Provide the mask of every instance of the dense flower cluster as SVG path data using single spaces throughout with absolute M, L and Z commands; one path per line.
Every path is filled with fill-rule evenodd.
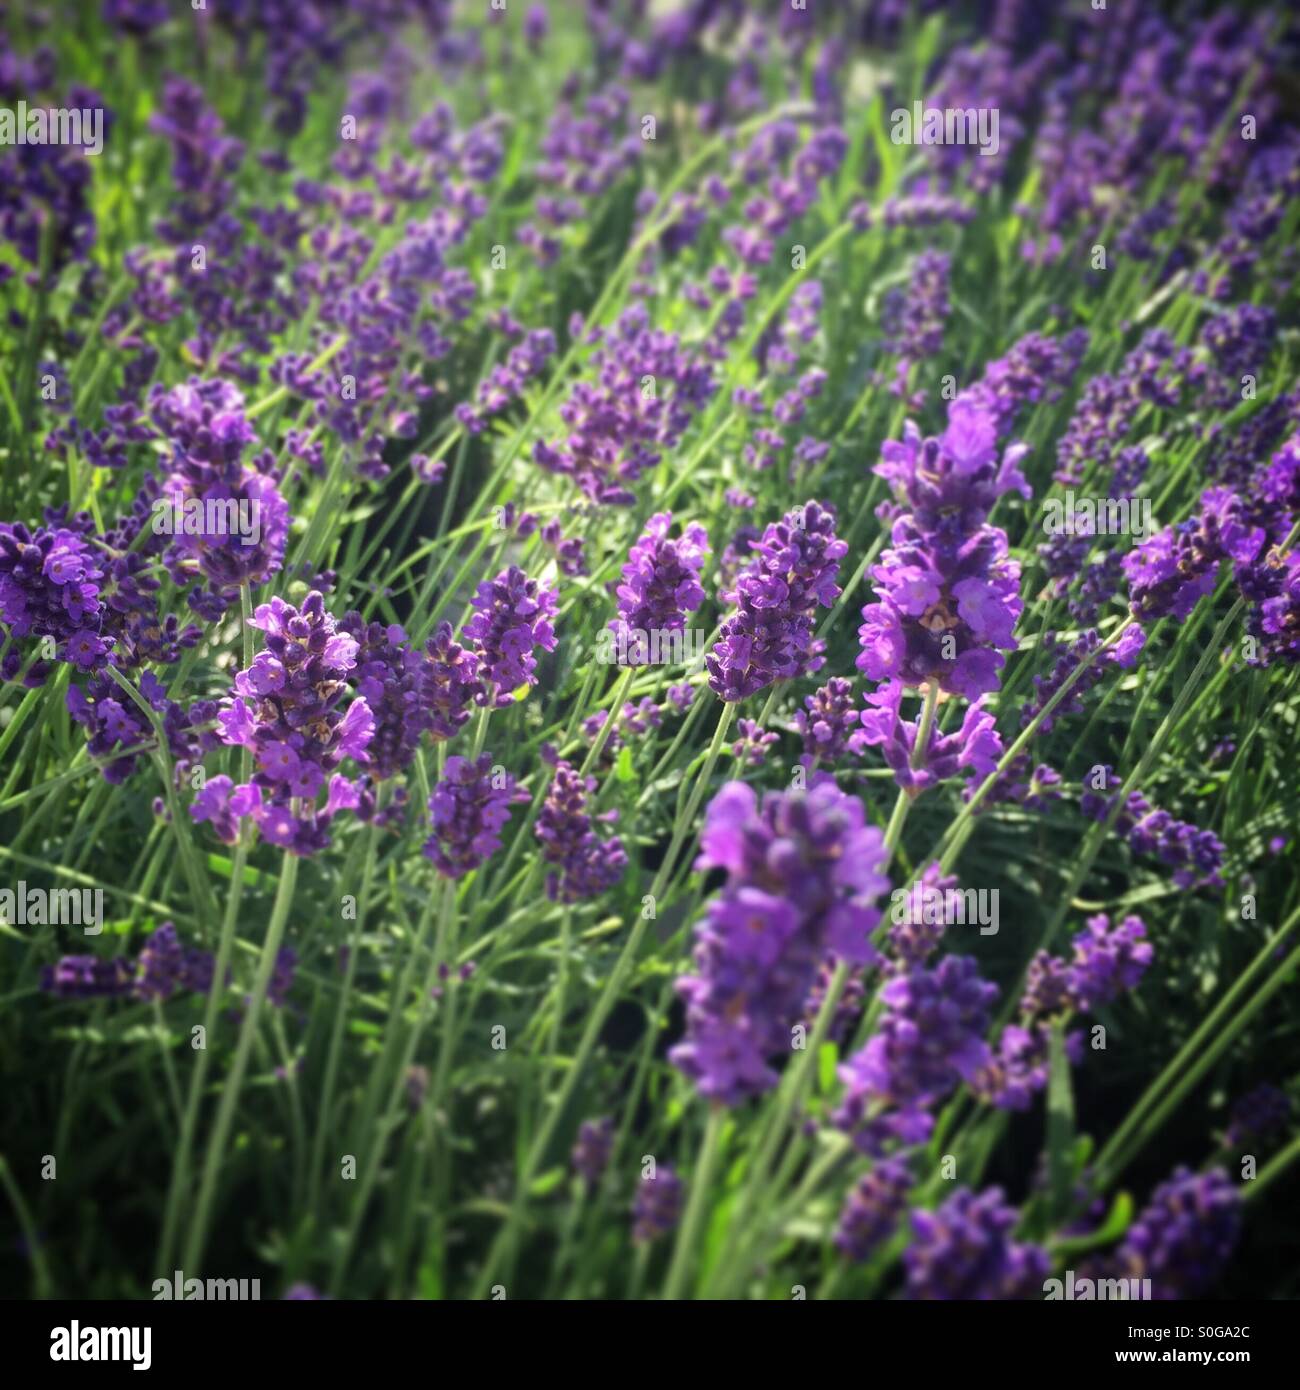
M 621 879 L 628 860 L 619 837 L 599 838 L 586 804 L 597 786 L 595 777 L 581 775 L 568 761 L 558 759 L 548 792 L 537 818 L 535 832 L 542 846 L 542 858 L 552 867 L 545 880 L 548 897 L 568 904 L 601 895 Z
M 508 772 L 493 765 L 491 754 L 483 753 L 475 762 L 455 754 L 447 759 L 444 775 L 433 790 L 429 803 L 433 832 L 423 851 L 442 875 L 455 880 L 483 864 L 500 846 L 500 834 L 508 819 L 510 803 L 520 799 L 514 779 Z
M 843 1206 L 834 1238 L 835 1246 L 849 1259 L 858 1262 L 864 1261 L 894 1233 L 905 1210 L 906 1199 L 914 1181 L 906 1165 L 897 1160 L 885 1159 L 875 1164 L 852 1188 Z
M 614 1123 L 608 1116 L 595 1120 L 584 1121 L 579 1128 L 578 1135 L 571 1154 L 571 1164 L 575 1172 L 591 1190 L 597 1186 L 608 1164 L 612 1149 L 614 1136 Z
M 969 769 L 982 779 L 994 771 L 1004 751 L 993 717 L 981 696 L 967 707 L 960 728 L 949 734 L 941 734 L 936 722 L 931 724 L 924 747 L 918 747 L 921 736 L 921 721 L 905 721 L 900 714 L 905 682 L 892 678 L 865 697 L 870 708 L 861 714 L 860 746 L 879 747 L 899 786 L 913 796 L 941 781 L 954 777 L 960 770 Z
M 805 709 L 796 711 L 793 725 L 804 741 L 804 763 L 809 766 L 822 762 L 834 765 L 846 752 L 859 753 L 866 742 L 860 725 L 864 717 L 863 711 L 855 706 L 851 680 L 837 677 L 804 699 Z
M 41 988 L 59 999 L 80 999 L 102 997 L 129 997 L 139 1000 L 165 1002 L 180 990 L 206 994 L 212 986 L 215 962 L 212 954 L 198 947 L 182 945 L 173 923 L 165 921 L 148 937 L 134 960 L 124 957 L 103 958 L 90 955 L 67 955 L 41 972 Z
M 649 1242 L 672 1231 L 680 1220 L 684 1189 L 682 1181 L 673 1168 L 663 1163 L 657 1164 L 654 1173 L 639 1180 L 632 1213 L 633 1226 L 632 1231 L 633 1239 L 640 1243 Z
M 943 690 L 973 699 L 998 688 L 1004 650 L 1015 647 L 1014 628 L 1022 608 L 1018 563 L 1009 558 L 1006 533 L 983 522 L 997 498 L 1010 489 L 1028 497 L 1030 491 L 1018 467 L 1027 449 L 1015 444 L 997 460 L 995 418 L 976 404 L 960 397 L 951 405 L 948 427 L 940 438 L 923 439 L 910 423 L 902 443 L 886 442 L 877 472 L 889 481 L 905 510 L 893 523 L 890 547 L 871 571 L 878 602 L 864 606 L 857 665 L 871 680 L 899 680 L 910 686 L 936 681 Z
M 999 1187 L 977 1193 L 962 1187 L 934 1211 L 917 1210 L 912 1213 L 913 1240 L 903 1255 L 909 1297 L 920 1299 L 947 1300 L 957 1299 L 990 1300 L 1040 1298 L 1050 1265 L 1046 1252 L 1034 1245 L 1014 1241 L 1011 1237 L 1020 1215 L 1006 1203 Z
M 327 825 L 338 811 L 358 807 L 358 786 L 337 769 L 346 760 L 366 765 L 376 721 L 364 697 L 358 695 L 343 709 L 349 673 L 356 665 L 358 641 L 337 627 L 318 591 L 308 595 L 300 611 L 277 597 L 258 607 L 249 622 L 264 633 L 264 646 L 249 668 L 236 674 L 233 697 L 223 706 L 218 722 L 222 742 L 251 751 L 257 768 L 250 782 L 236 786 L 225 776 L 210 778 L 189 809 L 195 821 L 210 821 L 220 838 L 233 843 L 241 819 L 250 817 L 264 839 L 300 855 L 313 853 L 328 843 Z M 323 806 L 316 805 L 320 792 L 327 792 Z
M 1139 1213 L 1109 1264 L 1119 1277 L 1150 1279 L 1153 1298 L 1164 1300 L 1194 1298 L 1203 1293 L 1220 1274 L 1239 1240 L 1242 1222 L 1242 1203 L 1240 1191 L 1220 1168 L 1197 1174 L 1183 1167 L 1157 1188 L 1147 1206 Z
M 557 644 L 551 620 L 558 606 L 558 595 L 513 566 L 480 584 L 473 602 L 474 613 L 463 629 L 462 638 L 477 653 L 484 690 L 479 696 L 480 703 L 494 703 L 499 707 L 508 706 L 516 697 L 516 693 L 536 684 L 536 648 L 551 652 Z
M 736 702 L 780 679 L 813 673 L 822 666 L 824 644 L 813 637 L 812 622 L 818 606 L 829 607 L 841 592 L 835 580 L 848 545 L 835 536 L 835 510 L 812 500 L 766 528 L 761 538 L 750 542 L 752 559 L 721 598 L 737 610 L 723 622 L 721 637 L 706 658 L 710 687 L 724 700 Z
M 618 617 L 608 624 L 624 651 L 628 664 L 639 664 L 649 656 L 641 651 L 649 633 L 663 634 L 682 631 L 686 614 L 699 607 L 706 597 L 699 580 L 708 546 L 707 531 L 695 522 L 686 526 L 678 539 L 669 538 L 672 516 L 666 511 L 651 517 L 622 570 L 623 582 L 617 587 Z
M 1130 792 L 1114 823 L 1115 830 L 1125 838 L 1136 853 L 1156 856 L 1162 863 L 1174 869 L 1173 880 L 1179 888 L 1220 887 L 1225 846 L 1213 832 L 1176 819 L 1168 812 L 1153 806 L 1141 791 Z M 1101 767 L 1088 775 L 1080 801 L 1083 815 L 1103 823 L 1112 813 L 1121 780 L 1112 768 Z M 1116 789 L 1114 796 L 1104 795 L 1112 788 Z
M 1223 1141 L 1228 1148 L 1238 1148 L 1247 1144 L 1269 1139 L 1286 1125 L 1292 1113 L 1292 1103 L 1287 1093 L 1271 1083 L 1263 1083 L 1244 1095 L 1233 1105 Z
M 908 1143 L 924 1142 L 933 1127 L 932 1108 L 964 1081 L 973 1081 L 992 1058 L 985 1036 L 997 987 L 981 979 L 974 958 L 946 955 L 933 970 L 922 965 L 892 977 L 879 993 L 885 1010 L 873 1035 L 864 1048 L 839 1066 L 839 1075 L 845 1087 L 844 1099 L 834 1118 L 836 1125 L 852 1135 L 863 1152 L 876 1153 L 888 1138 Z
M 731 1104 L 772 1087 L 778 1079 L 770 1060 L 790 1050 L 792 1025 L 798 1022 L 818 968 L 828 954 L 857 965 L 874 959 L 870 936 L 880 917 L 874 900 L 888 885 L 879 868 L 884 854 L 880 832 L 866 824 L 861 805 L 826 778 L 806 790 L 768 793 L 761 802 L 745 783 L 727 783 L 707 808 L 697 868 L 724 868 L 728 882 L 696 929 L 695 974 L 681 978 L 677 989 L 687 1003 L 687 1037 L 669 1056 L 704 1095 Z

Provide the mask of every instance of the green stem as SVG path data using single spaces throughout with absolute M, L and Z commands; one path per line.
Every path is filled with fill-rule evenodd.
M 219 1176 L 263 1005 L 284 934 L 297 877 L 298 861 L 289 851 L 284 851 L 278 887 L 253 989 L 241 1027 L 234 1059 L 224 1087 L 213 1133 L 209 1143 L 196 1206 L 184 1252 L 183 1268 L 197 1276 L 200 1270 Z
M 691 1271 L 695 1246 L 707 1206 L 713 1171 L 719 1157 L 719 1142 L 726 1113 L 721 1105 L 714 1103 L 710 1108 L 691 1178 L 691 1189 L 686 1212 L 679 1229 L 663 1296 L 668 1301 L 679 1298 Z

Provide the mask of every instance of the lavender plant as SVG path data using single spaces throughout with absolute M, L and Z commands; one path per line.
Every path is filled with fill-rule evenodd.
M 139 1297 L 174 1270 L 256 1277 L 284 1299 L 509 1297 L 1039 1299 L 1067 1272 L 1150 1282 L 1153 1297 L 1293 1296 L 1300 1055 L 1285 1000 L 1300 967 L 1295 730 L 1300 714 L 1300 388 L 1296 387 L 1300 129 L 1284 98 L 1300 35 L 1286 7 L 805 4 L 517 4 L 365 0 L 213 5 L 8 3 L 0 50 L 0 1202 L 15 1233 L 1 1286 L 15 1296 Z

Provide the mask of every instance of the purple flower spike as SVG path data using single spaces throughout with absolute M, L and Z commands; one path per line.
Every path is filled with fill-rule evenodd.
M 436 785 L 429 802 L 434 834 L 424 845 L 424 853 L 444 876 L 457 880 L 482 864 L 500 847 L 500 834 L 509 817 L 509 805 L 520 799 L 514 778 L 502 769 L 494 768 L 490 754 L 484 752 L 475 763 L 454 754 L 447 759 L 444 778 Z
M 252 817 L 263 839 L 299 855 L 311 855 L 329 844 L 326 826 L 339 810 L 360 808 L 360 788 L 337 770 L 346 759 L 365 764 L 377 725 L 366 699 L 359 695 L 342 708 L 360 648 L 357 639 L 337 626 L 318 591 L 312 591 L 299 611 L 278 597 L 258 607 L 249 624 L 264 631 L 264 645 L 249 667 L 236 674 L 233 697 L 224 704 L 217 721 L 222 742 L 251 750 L 257 768 L 250 783 L 232 788 L 225 778 L 214 778 L 189 808 L 195 821 L 210 820 L 221 837 L 231 843 L 240 817 Z M 323 808 L 316 805 L 320 792 L 327 793 Z
M 554 867 L 547 877 L 547 893 L 552 900 L 569 903 L 600 896 L 621 879 L 627 864 L 627 857 L 617 836 L 603 841 L 596 833 L 586 808 L 587 798 L 597 787 L 596 779 L 590 776 L 583 778 L 567 760 L 559 760 L 546 798 L 536 822 L 536 834 L 542 845 L 543 858 Z
M 528 578 L 521 569 L 513 566 L 481 584 L 472 603 L 475 611 L 463 630 L 463 638 L 477 651 L 480 675 L 486 687 L 479 697 L 481 703 L 493 703 L 498 707 L 510 706 L 518 690 L 536 685 L 534 648 L 551 651 L 557 644 L 551 621 L 559 602 L 557 593 Z
M 799 1022 L 820 966 L 829 954 L 855 965 L 876 960 L 870 937 L 881 916 L 874 901 L 889 885 L 879 869 L 884 857 L 883 836 L 866 822 L 861 802 L 840 792 L 831 779 L 818 777 L 809 789 L 767 794 L 760 806 L 754 791 L 742 782 L 727 783 L 708 806 L 696 868 L 727 869 L 728 882 L 696 929 L 695 974 L 679 979 L 678 990 L 687 1003 L 687 1038 L 670 1052 L 670 1060 L 692 1079 L 702 1094 L 729 1104 L 771 1088 L 779 1079 L 769 1060 L 790 1052 L 792 1026 Z
M 929 1300 L 999 1300 L 1041 1298 L 1050 1263 L 1045 1252 L 1035 1245 L 1014 1243 L 1010 1235 L 1018 1220 L 1018 1213 L 1004 1202 L 1002 1190 L 994 1187 L 977 1194 L 963 1187 L 934 1211 L 912 1212 L 913 1242 L 904 1253 L 908 1297 Z
M 858 1146 L 871 1153 L 889 1136 L 914 1144 L 927 1138 L 934 1123 L 928 1111 L 964 1081 L 971 1082 L 993 1061 L 985 1036 L 997 987 L 981 979 L 972 957 L 945 956 L 933 970 L 921 966 L 893 978 L 880 993 L 886 1009 L 877 1030 L 865 1047 L 840 1066 L 839 1075 L 846 1087 L 845 1099 L 834 1117 L 837 1127 L 854 1136 Z M 880 1118 L 878 1113 L 887 1108 L 893 1113 Z
M 960 729 L 949 735 L 939 733 L 936 722 L 932 725 L 926 750 L 913 766 L 921 721 L 904 721 L 899 714 L 905 686 L 893 679 L 865 698 L 871 707 L 861 715 L 860 746 L 879 746 L 900 787 L 914 795 L 969 768 L 980 780 L 994 771 L 1004 751 L 991 714 L 985 709 L 982 697 L 966 709 Z
M 1086 930 L 1074 937 L 1074 958 L 1067 972 L 1067 985 L 1072 1002 L 1078 1010 L 1092 1012 L 1110 1002 L 1122 992 L 1135 988 L 1154 958 L 1154 948 L 1146 939 L 1146 927 L 1139 917 L 1129 916 L 1111 931 L 1108 916 L 1100 914 L 1087 919 Z
M 778 680 L 813 673 L 823 665 L 823 643 L 813 638 L 812 625 L 817 606 L 829 607 L 842 591 L 834 581 L 848 546 L 834 535 L 835 510 L 812 500 L 767 528 L 761 539 L 751 542 L 752 561 L 736 578 L 734 588 L 719 596 L 737 609 L 723 624 L 720 639 L 706 658 L 710 687 L 724 700 L 736 702 Z
M 905 1208 L 907 1196 L 913 1184 L 913 1178 L 905 1163 L 895 1159 L 886 1159 L 879 1162 L 858 1181 L 847 1197 L 834 1238 L 835 1245 L 847 1258 L 855 1262 L 863 1262 L 894 1233 Z
M 683 1182 L 668 1164 L 658 1164 L 654 1176 L 640 1178 L 633 1207 L 633 1239 L 639 1243 L 649 1242 L 673 1230 L 680 1219 L 683 1195 Z
M 668 538 L 673 518 L 668 511 L 651 517 L 642 536 L 631 549 L 628 562 L 622 569 L 623 582 L 617 587 L 618 617 L 608 624 L 630 664 L 641 664 L 646 658 L 639 646 L 648 641 L 647 634 L 682 631 L 685 626 L 685 615 L 701 605 L 706 597 L 699 578 L 708 548 L 707 531 L 695 522 L 685 527 L 679 539 Z
M 1163 1300 L 1194 1298 L 1206 1292 L 1221 1273 L 1239 1240 L 1242 1222 L 1241 1193 L 1221 1168 L 1200 1175 L 1181 1167 L 1155 1191 L 1147 1207 L 1137 1217 L 1115 1255 L 1115 1261 L 1124 1277 L 1150 1278 L 1152 1297 Z
M 583 1180 L 590 1191 L 597 1186 L 608 1164 L 612 1149 L 614 1136 L 614 1123 L 608 1116 L 597 1120 L 588 1120 L 581 1124 L 571 1157 L 572 1168 Z

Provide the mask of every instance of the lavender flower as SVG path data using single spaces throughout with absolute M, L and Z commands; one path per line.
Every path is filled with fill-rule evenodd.
M 480 585 L 473 602 L 475 612 L 463 630 L 463 638 L 477 650 L 480 675 L 486 688 L 479 698 L 481 703 L 492 703 L 504 708 L 515 700 L 517 692 L 536 684 L 534 648 L 552 651 L 557 643 L 550 620 L 559 604 L 557 593 L 528 578 L 520 568 L 513 566 Z
M 424 846 L 424 853 L 444 876 L 457 880 L 478 867 L 500 848 L 500 833 L 509 817 L 509 805 L 518 798 L 515 779 L 503 769 L 494 768 L 490 754 L 484 753 L 475 762 L 454 754 L 447 759 L 444 775 L 433 791 L 429 804 L 434 833 Z
M 1239 1240 L 1242 1222 L 1240 1191 L 1220 1168 L 1199 1175 L 1182 1166 L 1156 1190 L 1146 1208 L 1139 1214 L 1115 1254 L 1115 1262 L 1124 1276 L 1151 1279 L 1153 1298 L 1166 1300 L 1194 1298 L 1206 1292 L 1220 1274 Z
M 846 1088 L 844 1100 L 834 1117 L 837 1127 L 851 1134 L 864 1152 L 873 1152 L 887 1136 L 911 1143 L 927 1139 L 934 1121 L 928 1111 L 952 1092 L 961 1081 L 973 1081 L 993 1057 L 984 1037 L 997 987 L 981 979 L 973 958 L 946 955 L 933 970 L 920 966 L 890 980 L 879 994 L 886 1010 L 876 1031 L 865 1047 L 840 1066 L 838 1073 Z M 881 1118 L 883 1108 L 893 1112 Z
M 1271 1083 L 1263 1083 L 1239 1098 L 1232 1108 L 1224 1140 L 1225 1146 L 1233 1150 L 1269 1138 L 1288 1124 L 1292 1109 L 1291 1100 L 1287 1093 Z
M 1049 1259 L 1038 1246 L 1013 1242 L 1010 1235 L 1018 1220 L 1018 1213 L 1004 1202 L 1001 1189 L 994 1187 L 977 1194 L 962 1187 L 936 1210 L 912 1212 L 913 1242 L 903 1254 L 908 1298 L 935 1300 L 999 1300 L 1041 1297 L 1044 1279 L 1050 1270 Z
M 696 868 L 725 868 L 728 881 L 696 929 L 695 974 L 679 979 L 678 990 L 687 1003 L 687 1038 L 670 1052 L 670 1060 L 695 1082 L 702 1095 L 730 1104 L 773 1087 L 778 1078 L 768 1059 L 790 1052 L 791 1027 L 799 1021 L 819 966 L 829 953 L 855 965 L 875 959 L 869 936 L 880 918 L 874 900 L 888 885 L 879 868 L 885 854 L 880 831 L 866 824 L 861 802 L 842 793 L 828 777 L 807 789 L 768 793 L 760 806 L 753 789 L 741 782 L 728 783 L 708 806 Z
M 840 560 L 847 552 L 847 544 L 834 536 L 835 511 L 812 500 L 768 527 L 760 540 L 750 543 L 754 558 L 722 598 L 738 610 L 723 623 L 721 636 L 706 660 L 711 688 L 724 700 L 737 701 L 778 680 L 816 671 L 822 665 L 822 643 L 813 639 L 812 621 L 817 605 L 830 606 L 841 591 L 835 582 Z
M 865 698 L 870 708 L 861 714 L 860 747 L 880 747 L 898 785 L 913 796 L 967 768 L 981 779 L 993 773 L 1004 751 L 992 717 L 982 697 L 967 707 L 959 730 L 947 735 L 938 732 L 937 721 L 932 724 L 924 751 L 917 757 L 920 721 L 903 721 L 900 712 L 905 683 L 891 679 Z
M 847 1258 L 855 1262 L 865 1261 L 894 1233 L 906 1206 L 906 1200 L 914 1181 L 906 1164 L 896 1159 L 883 1159 L 863 1175 L 850 1191 L 841 1212 L 839 1223 L 833 1239 L 836 1246 Z
M 79 999 L 103 997 L 124 997 L 132 992 L 135 972 L 132 962 L 122 957 L 103 959 L 89 955 L 69 955 L 60 958 L 56 964 L 42 968 L 40 980 L 40 989 L 61 999 Z
M 336 770 L 345 759 L 366 763 L 375 720 L 364 697 L 357 696 L 343 713 L 340 707 L 358 651 L 357 639 L 337 629 L 318 592 L 311 592 L 299 611 L 278 597 L 258 608 L 250 622 L 265 633 L 264 646 L 249 668 L 236 674 L 233 698 L 225 704 L 218 722 L 223 743 L 250 749 L 258 766 L 251 782 L 234 788 L 213 778 L 189 810 L 195 821 L 210 820 L 220 832 L 229 832 L 241 817 L 251 817 L 264 839 L 300 855 L 315 853 L 329 843 L 326 826 L 340 809 L 356 809 L 360 801 L 357 785 Z M 328 789 L 324 807 L 315 805 L 319 792 Z
M 658 1164 L 653 1176 L 642 1177 L 639 1182 L 632 1212 L 633 1221 L 632 1238 L 639 1243 L 649 1242 L 673 1230 L 680 1219 L 683 1195 L 683 1184 L 673 1169 L 667 1164 Z
M 867 741 L 859 725 L 864 713 L 854 705 L 852 682 L 844 678 L 834 678 L 804 700 L 806 709 L 797 712 L 794 719 L 794 727 L 804 740 L 803 764 L 812 766 L 819 762 L 834 764 L 847 752 L 859 753 Z
M 779 736 L 776 732 L 764 730 L 755 720 L 743 718 L 737 722 L 737 730 L 740 736 L 733 744 L 731 750 L 732 756 L 741 761 L 744 765 L 752 767 L 760 766 L 765 762 L 769 749 L 779 741 Z
M 1099 914 L 1087 919 L 1087 929 L 1074 938 L 1074 958 L 1067 972 L 1067 986 L 1072 1004 L 1081 1011 L 1093 1011 L 1112 1001 L 1120 992 L 1136 987 L 1154 957 L 1154 949 L 1146 939 L 1146 927 L 1139 917 L 1130 915 L 1112 930 L 1107 915 Z
M 614 1123 L 608 1116 L 595 1120 L 584 1121 L 580 1126 L 571 1157 L 571 1164 L 574 1170 L 583 1180 L 589 1190 L 593 1190 L 598 1184 L 608 1163 L 612 1149 L 614 1134 Z
M 1128 797 L 1114 822 L 1116 830 L 1127 839 L 1134 852 L 1154 855 L 1174 870 L 1173 881 L 1181 888 L 1221 886 L 1221 871 L 1225 850 L 1215 833 L 1175 819 L 1170 813 L 1153 806 L 1141 792 L 1134 790 Z M 1111 813 L 1116 797 L 1099 794 L 1119 785 L 1120 779 L 1111 767 L 1102 767 L 1089 777 L 1080 801 L 1083 815 L 1103 823 Z M 1101 788 L 1094 788 L 1094 781 L 1101 781 Z
M 623 581 L 617 588 L 619 616 L 607 625 L 620 642 L 620 649 L 629 651 L 628 664 L 639 664 L 646 658 L 639 648 L 646 640 L 645 634 L 683 631 L 686 614 L 699 607 L 706 597 L 699 581 L 708 546 L 707 531 L 696 523 L 686 526 L 678 540 L 668 538 L 673 516 L 666 511 L 651 517 L 640 539 L 636 542 L 622 571 Z
M 215 965 L 213 954 L 196 947 L 186 947 L 181 944 L 173 924 L 166 921 L 154 931 L 141 949 L 136 965 L 137 973 L 134 988 L 136 997 L 147 1000 L 167 1000 L 178 990 L 187 990 L 202 994 L 207 993 L 211 986 Z
M 547 796 L 537 818 L 535 832 L 542 845 L 543 859 L 554 867 L 547 877 L 547 894 L 554 901 L 569 903 L 600 896 L 620 880 L 628 860 L 618 837 L 603 840 L 598 837 L 586 808 L 587 798 L 596 788 L 596 779 L 590 776 L 583 778 L 567 760 L 558 760 Z

